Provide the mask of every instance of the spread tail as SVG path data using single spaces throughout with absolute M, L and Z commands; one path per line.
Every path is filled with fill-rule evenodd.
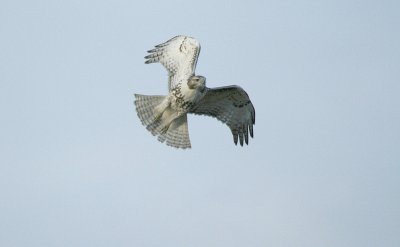
M 165 124 L 175 112 L 168 106 L 160 116 L 158 111 L 157 113 L 156 107 L 160 105 L 167 96 L 151 96 L 135 94 L 135 103 L 137 114 L 143 125 L 146 126 L 146 129 L 151 132 L 154 136 L 158 136 L 158 140 L 161 142 L 166 142 L 167 145 L 182 149 L 191 148 L 191 146 L 188 132 L 187 115 L 185 114 L 173 120 L 166 130 Z

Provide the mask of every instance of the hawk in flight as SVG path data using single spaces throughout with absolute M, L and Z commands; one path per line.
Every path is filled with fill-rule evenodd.
M 245 141 L 248 145 L 249 134 L 253 138 L 253 126 L 255 123 L 255 109 L 246 92 L 240 86 L 230 86 L 214 88 L 210 88 L 206 87 L 206 78 L 199 75 L 195 75 L 195 70 L 200 50 L 200 44 L 196 39 L 186 36 L 177 36 L 161 44 L 156 45 L 154 49 L 148 51 L 150 54 L 145 57 L 145 63 L 160 63 L 165 67 L 168 72 L 168 82 L 169 94 L 165 96 L 152 96 L 135 94 L 135 104 L 137 113 L 143 125 L 161 142 L 166 142 L 167 145 L 184 149 L 191 147 L 188 130 L 187 114 L 190 113 L 214 117 L 227 125 L 230 129 L 233 135 L 233 141 L 237 145 L 239 139 L 241 147 Z

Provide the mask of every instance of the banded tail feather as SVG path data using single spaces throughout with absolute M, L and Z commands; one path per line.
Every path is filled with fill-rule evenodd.
M 137 114 L 143 125 L 147 127 L 145 128 L 155 136 L 158 136 L 158 140 L 161 142 L 166 142 L 166 144 L 173 147 L 185 149 L 191 147 L 188 130 L 187 115 L 185 114 L 174 120 L 166 131 L 162 128 L 166 125 L 164 125 L 174 111 L 169 107 L 163 112 L 161 116 L 158 116 L 158 112 L 156 111 L 156 107 L 162 103 L 166 96 L 149 96 L 145 95 L 135 94 L 135 103 Z

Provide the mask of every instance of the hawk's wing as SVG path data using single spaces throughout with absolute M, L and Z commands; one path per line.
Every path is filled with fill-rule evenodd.
M 150 54 L 145 57 L 146 60 L 145 63 L 154 63 L 158 62 L 162 64 L 167 70 L 169 75 L 169 91 L 176 85 L 182 82 L 187 80 L 190 76 L 194 75 L 196 65 L 200 50 L 200 45 L 198 41 L 191 37 L 185 36 L 177 36 L 164 43 L 156 45 L 154 49 L 148 51 Z
M 240 86 L 230 86 L 226 87 L 222 87 L 209 89 L 204 97 L 197 103 L 195 107 L 190 113 L 212 116 L 227 124 L 231 130 L 234 138 L 234 143 L 237 144 L 239 138 L 241 144 L 243 147 L 243 139 L 247 145 L 248 143 L 248 132 L 250 132 L 250 136 L 253 137 L 253 126 L 255 123 L 255 110 L 246 92 Z

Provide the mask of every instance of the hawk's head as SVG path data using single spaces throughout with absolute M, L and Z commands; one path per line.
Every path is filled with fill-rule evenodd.
M 203 91 L 205 87 L 206 82 L 206 78 L 203 76 L 199 76 L 199 75 L 197 76 L 191 76 L 188 81 L 187 84 L 190 89 L 196 89 L 200 91 Z

